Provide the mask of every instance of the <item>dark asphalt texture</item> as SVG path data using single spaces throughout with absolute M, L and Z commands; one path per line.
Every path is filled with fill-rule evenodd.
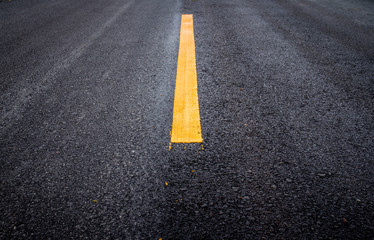
M 311 239 L 374 239 L 374 2 L 367 0 L 267 0 L 152 0 L 14 0 L 0 2 L 0 150 L 0 239 Z M 193 14 L 197 63 L 197 73 L 203 144 L 173 144 L 169 152 L 181 14 Z

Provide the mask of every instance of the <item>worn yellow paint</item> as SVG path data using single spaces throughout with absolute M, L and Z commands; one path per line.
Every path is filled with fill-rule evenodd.
M 203 142 L 201 131 L 198 96 L 197 83 L 196 64 L 195 47 L 193 27 L 193 15 L 182 15 L 181 23 L 180 38 L 177 72 L 175 92 L 174 100 L 173 119 L 171 138 L 171 143 L 184 143 Z

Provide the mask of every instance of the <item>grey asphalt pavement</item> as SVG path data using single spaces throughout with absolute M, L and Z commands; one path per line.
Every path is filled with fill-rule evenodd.
M 278 239 L 374 239 L 374 2 L 369 0 L 267 0 L 151 0 L 2 0 L 0 7 L 0 239 Z M 193 14 L 195 37 L 198 87 L 203 143 L 173 144 L 169 148 L 178 52 L 181 14 Z

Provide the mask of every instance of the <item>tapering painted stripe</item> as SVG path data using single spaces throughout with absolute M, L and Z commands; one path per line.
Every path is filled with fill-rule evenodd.
M 193 15 L 186 15 L 182 15 L 181 21 L 180 40 L 177 71 L 176 83 L 174 101 L 172 130 L 171 135 L 171 143 L 184 143 L 203 142 L 201 131 L 198 95 L 197 83 L 196 64 L 195 47 L 193 25 Z

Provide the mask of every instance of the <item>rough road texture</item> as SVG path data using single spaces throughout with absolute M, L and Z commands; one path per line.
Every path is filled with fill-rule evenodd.
M 0 2 L 0 213 L 0 239 L 310 239 L 374 239 L 374 2 L 347 0 L 286 0 L 282 1 L 236 0 L 176 0 L 78 0 L 15 0 Z M 175 144 L 169 149 L 181 14 L 194 14 L 194 23 L 201 121 L 204 144 Z

